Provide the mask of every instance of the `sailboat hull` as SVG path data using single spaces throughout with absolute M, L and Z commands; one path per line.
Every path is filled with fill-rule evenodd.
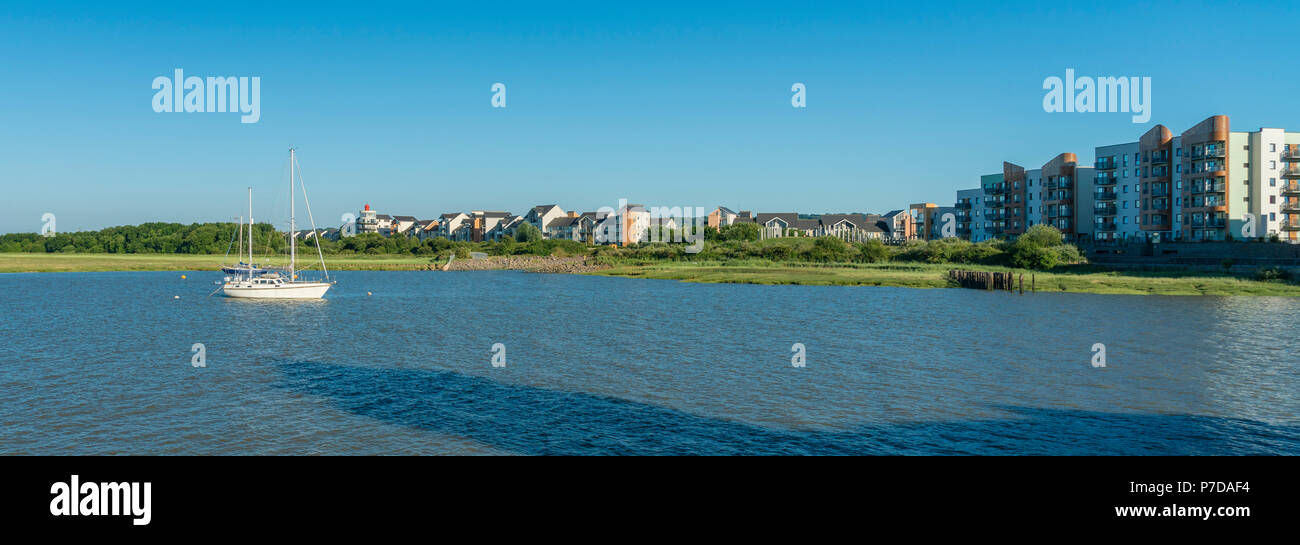
M 321 282 L 300 282 L 265 285 L 249 284 L 245 282 L 227 283 L 222 288 L 225 296 L 235 298 L 266 299 L 321 299 L 333 284 Z

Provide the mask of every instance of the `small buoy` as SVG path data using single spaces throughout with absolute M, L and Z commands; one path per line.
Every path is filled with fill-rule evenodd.
M 369 296 L 373 295 L 372 294 L 372 293 L 368 291 L 367 294 Z
M 174 296 L 174 299 L 180 299 L 180 296 L 176 295 L 178 296 Z
M 181 277 L 183 280 L 187 278 L 186 275 L 181 275 Z

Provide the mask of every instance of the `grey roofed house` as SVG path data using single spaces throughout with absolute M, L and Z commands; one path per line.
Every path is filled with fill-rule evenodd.
M 826 214 L 821 216 L 820 221 L 820 225 L 825 229 L 858 229 L 863 228 L 872 221 L 867 215 L 861 214 Z
M 791 212 L 789 213 L 758 213 L 755 217 L 755 222 L 764 227 L 803 228 L 797 213 Z
M 751 212 L 743 210 L 737 213 L 737 217 L 735 218 L 734 223 L 738 223 L 743 222 L 751 223 L 756 222 Z
M 393 220 L 405 222 L 409 222 L 414 223 L 418 221 L 414 216 L 408 216 L 399 215 L 391 217 Z
M 813 231 L 820 227 L 820 220 L 816 219 L 806 219 L 798 218 L 794 227 L 806 231 Z
M 546 226 L 547 229 L 566 227 L 579 218 L 574 218 L 567 216 L 561 216 L 551 220 Z

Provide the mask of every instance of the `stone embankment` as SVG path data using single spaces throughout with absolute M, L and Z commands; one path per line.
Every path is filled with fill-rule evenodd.
M 494 270 L 521 270 L 529 272 L 558 273 L 577 273 L 588 272 L 607 268 L 607 266 L 597 265 L 592 258 L 584 256 L 574 257 L 532 256 L 494 256 L 483 259 L 456 259 L 442 270 L 457 271 Z

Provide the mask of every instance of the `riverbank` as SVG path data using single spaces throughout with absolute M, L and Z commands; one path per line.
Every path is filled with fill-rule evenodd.
M 1192 271 L 1112 271 L 1094 266 L 1066 267 L 1054 272 L 1046 272 L 974 265 L 926 264 L 839 264 L 822 266 L 796 263 L 710 263 L 664 262 L 617 265 L 594 274 L 631 278 L 667 279 L 687 282 L 792 285 L 881 286 L 920 288 L 939 288 L 954 287 L 947 278 L 947 271 L 954 269 L 1023 273 L 1025 291 L 1108 294 L 1161 295 L 1201 295 L 1300 296 L 1300 285 L 1275 281 L 1259 281 L 1229 275 Z
M 218 270 L 222 256 L 177 254 L 56 254 L 34 253 L 0 253 L 0 273 L 41 272 L 178 271 Z M 458 259 L 453 261 L 447 269 L 453 271 L 488 270 L 523 270 L 531 272 L 564 273 L 594 272 L 609 267 L 596 264 L 594 258 L 587 256 L 567 257 L 545 256 L 493 256 L 486 259 Z M 334 271 L 359 270 L 390 271 L 411 270 L 441 271 L 446 262 L 428 257 L 379 255 L 328 256 L 326 263 Z M 318 264 L 313 261 L 303 263 L 314 268 Z
M 1300 285 L 1277 281 L 1259 281 L 1227 274 L 1188 270 L 1120 271 L 1094 266 L 1065 267 L 1046 272 L 977 265 L 893 263 L 863 264 L 818 264 L 753 260 L 702 262 L 602 260 L 588 256 L 570 257 L 496 256 L 483 260 L 457 259 L 448 270 L 522 270 L 537 272 L 589 274 L 628 278 L 666 279 L 687 282 L 793 285 L 884 286 L 919 288 L 951 288 L 946 271 L 957 269 L 1025 273 L 1025 290 L 1099 294 L 1300 296 Z M 177 271 L 216 270 L 221 256 L 172 254 L 68 254 L 0 253 L 0 273 L 27 272 Z M 421 270 L 438 271 L 445 264 L 423 256 L 331 256 L 327 262 L 331 270 Z
M 0 253 L 0 273 L 35 272 L 99 272 L 122 271 L 186 271 L 217 270 L 224 257 L 216 255 L 162 254 Z M 331 270 L 427 270 L 437 267 L 428 256 L 330 256 L 326 263 Z M 315 265 L 315 256 L 311 256 L 312 261 L 306 264 Z

